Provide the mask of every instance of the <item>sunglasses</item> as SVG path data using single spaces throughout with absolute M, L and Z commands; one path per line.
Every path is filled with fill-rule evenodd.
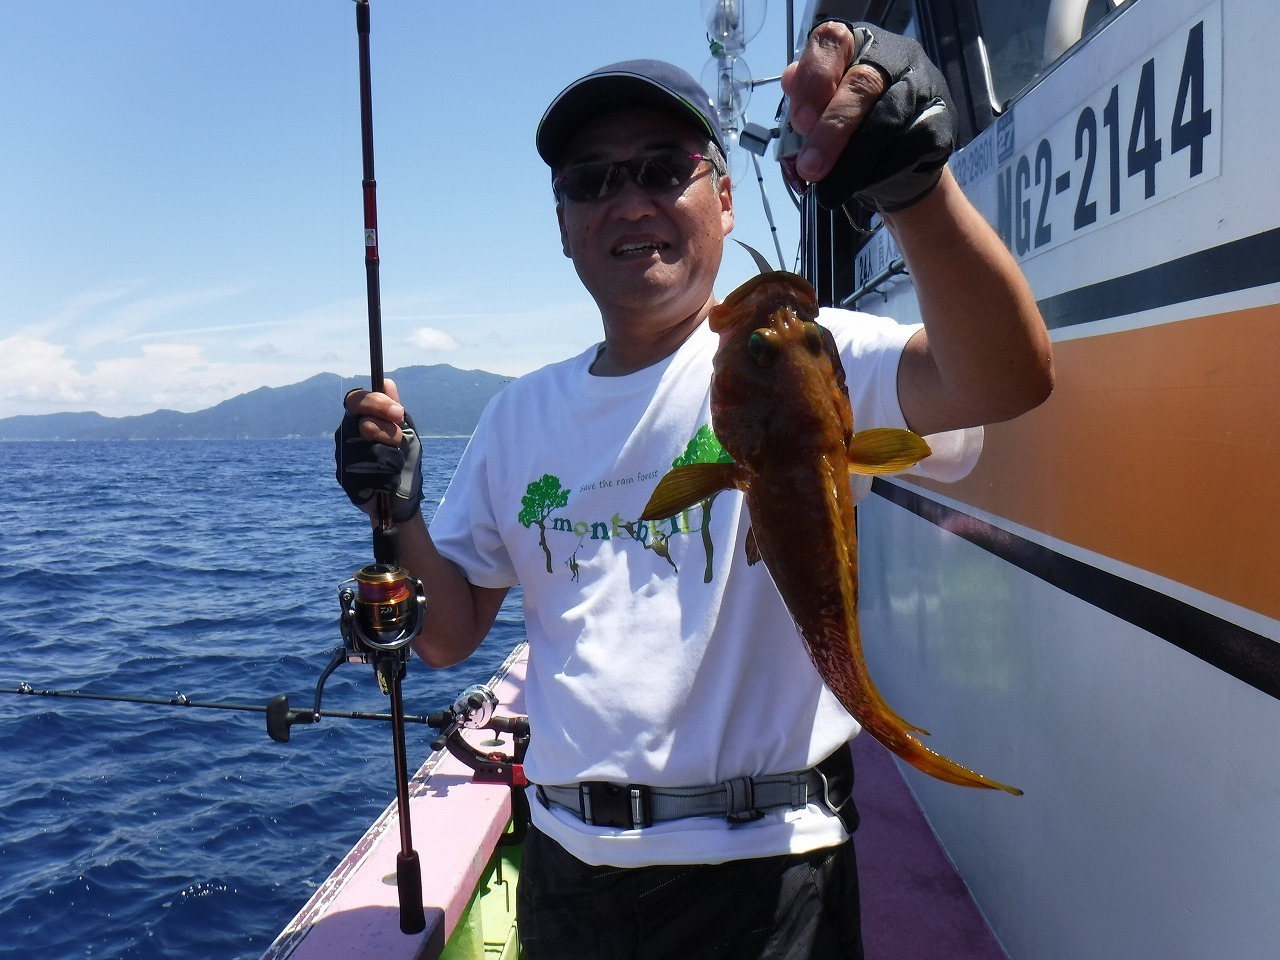
M 624 169 L 636 185 L 648 193 L 657 194 L 682 186 L 692 179 L 700 162 L 710 159 L 703 155 L 674 148 L 654 152 L 622 161 L 592 161 L 570 166 L 552 182 L 557 199 L 584 202 L 606 199 L 618 193 L 623 183 L 621 173 Z

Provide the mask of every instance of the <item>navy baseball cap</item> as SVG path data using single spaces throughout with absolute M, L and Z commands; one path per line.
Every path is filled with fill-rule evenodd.
M 595 70 L 566 87 L 547 108 L 538 126 L 536 137 L 537 151 L 548 165 L 555 168 L 571 139 L 585 123 L 606 112 L 634 106 L 649 106 L 669 111 L 688 120 L 717 144 L 722 153 L 726 152 L 724 137 L 715 106 L 706 91 L 686 72 L 668 63 L 655 60 L 632 60 L 617 63 Z

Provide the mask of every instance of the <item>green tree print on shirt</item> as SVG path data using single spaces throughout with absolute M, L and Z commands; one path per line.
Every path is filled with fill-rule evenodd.
M 671 463 L 673 468 L 696 463 L 730 463 L 734 460 L 724 449 L 709 425 L 703 424 L 689 442 L 683 454 Z M 712 578 L 714 549 L 710 532 L 711 508 L 716 495 L 701 500 L 701 522 L 700 527 L 706 560 L 704 572 L 704 582 L 710 583 Z
M 545 522 L 552 512 L 567 505 L 570 491 L 562 486 L 559 478 L 545 473 L 539 480 L 530 483 L 522 500 L 522 508 L 517 519 L 526 529 L 535 523 L 540 531 L 540 545 L 546 557 L 546 569 L 548 573 L 554 573 L 551 553 L 547 544 Z

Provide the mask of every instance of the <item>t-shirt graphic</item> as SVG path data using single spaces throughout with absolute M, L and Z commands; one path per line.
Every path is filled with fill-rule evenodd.
M 715 551 L 710 527 L 713 503 L 719 492 L 701 500 L 696 507 L 661 521 L 624 520 L 617 512 L 607 521 L 574 520 L 571 514 L 556 513 L 568 507 L 572 493 L 557 476 L 546 473 L 526 487 L 517 521 L 531 532 L 536 527 L 548 574 L 556 574 L 557 570 L 548 531 L 558 548 L 571 537 L 573 546 L 562 562 L 572 580 L 577 581 L 580 573 L 578 554 L 586 542 L 616 539 L 627 539 L 656 554 L 678 571 L 678 566 L 670 554 L 671 537 L 699 534 L 705 559 L 704 582 L 710 583 L 713 577 Z M 681 455 L 671 462 L 672 468 L 698 463 L 728 463 L 732 461 L 709 425 L 704 423 L 696 431 Z M 619 480 L 604 480 L 590 486 L 633 483 L 636 477 Z

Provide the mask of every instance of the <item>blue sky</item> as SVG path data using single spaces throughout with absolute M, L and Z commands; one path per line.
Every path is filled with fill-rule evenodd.
M 0 238 L 0 416 L 88 410 L 116 417 L 160 409 L 197 410 L 260 386 L 280 386 L 323 372 L 368 375 L 361 201 L 357 40 L 352 0 L 264 0 L 254 5 L 181 0 L 48 0 L 7 6 L 0 38 Z M 560 250 L 547 172 L 532 146 L 536 123 L 547 103 L 569 80 L 606 62 L 640 56 L 662 57 L 699 76 L 710 58 L 700 0 L 652 0 L 644 4 L 575 0 L 443 4 L 419 0 L 372 0 L 371 48 L 386 368 L 439 362 L 515 375 L 580 351 L 600 337 L 598 315 Z M 736 237 L 776 257 L 753 171 L 739 150 Z M 773 0 L 762 31 L 743 56 L 755 78 L 776 77 L 785 63 L 785 3 Z M 765 180 L 788 267 L 793 264 L 799 224 L 769 153 Z M 755 271 L 747 255 L 730 244 L 717 292 L 722 296 Z M 755 89 L 746 117 L 768 125 L 782 96 L 776 83 Z

